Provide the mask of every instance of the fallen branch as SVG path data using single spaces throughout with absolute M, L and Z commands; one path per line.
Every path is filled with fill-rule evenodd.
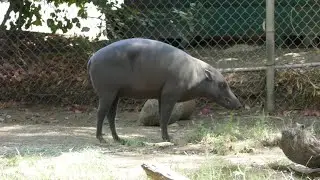
M 273 165 L 269 165 L 270 168 L 277 171 L 287 171 L 294 172 L 296 175 L 301 176 L 318 177 L 320 177 L 320 168 L 318 168 L 314 169 L 303 166 L 298 164 L 280 165 L 276 165 L 272 164 Z
M 290 165 L 289 168 L 290 170 L 295 172 L 300 175 L 305 175 L 315 177 L 319 177 L 320 175 L 320 168 L 313 169 L 305 167 L 301 165 Z
M 144 170 L 146 172 L 147 176 L 153 180 L 189 180 L 189 178 L 183 176 L 166 168 L 167 169 L 165 169 L 161 167 L 156 167 L 155 165 L 151 165 L 143 164 L 141 166 Z
M 167 147 L 172 146 L 175 144 L 171 142 L 167 142 L 153 143 L 149 143 L 147 142 L 143 144 L 150 146 L 163 147 Z

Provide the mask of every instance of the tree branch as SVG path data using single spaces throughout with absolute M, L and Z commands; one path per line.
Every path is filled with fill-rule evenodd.
M 4 14 L 4 18 L 0 26 L 1 31 L 2 30 L 5 30 L 5 25 L 8 20 L 10 16 L 9 17 L 11 10 L 12 12 L 13 7 L 12 2 L 9 2 L 10 5 L 9 6 L 5 15 Z

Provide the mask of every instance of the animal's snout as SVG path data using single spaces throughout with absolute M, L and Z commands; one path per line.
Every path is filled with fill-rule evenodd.
M 230 91 L 229 92 L 229 96 L 227 97 L 225 97 L 225 101 L 230 108 L 230 109 L 234 109 L 237 110 L 242 108 L 243 106 L 240 102 L 238 98 Z
M 227 106 L 228 106 L 232 109 L 236 109 L 237 110 L 242 108 L 243 106 L 238 99 L 238 98 L 235 97 L 231 99 L 232 98 L 229 98 L 225 97 L 224 100 Z
M 235 109 L 239 109 L 243 108 L 243 106 L 240 102 L 238 103 L 237 104 L 237 105 Z
M 236 109 L 238 110 L 239 109 L 243 108 L 243 106 L 238 99 L 236 99 L 235 108 Z

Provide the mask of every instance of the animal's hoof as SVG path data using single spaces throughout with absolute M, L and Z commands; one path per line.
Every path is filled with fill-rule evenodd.
M 161 138 L 164 140 L 162 141 L 166 142 L 170 142 L 171 138 L 169 136 L 165 136 Z
M 120 141 L 116 141 L 123 145 L 126 145 L 127 141 L 123 139 L 118 140 Z
M 98 139 L 100 143 L 105 144 L 106 142 L 106 140 L 101 136 L 97 137 L 97 139 Z
M 114 136 L 113 137 L 114 141 L 119 142 L 121 141 L 120 137 L 116 135 Z

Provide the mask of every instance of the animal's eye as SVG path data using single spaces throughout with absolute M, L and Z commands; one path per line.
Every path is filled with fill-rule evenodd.
M 209 77 L 206 77 L 206 81 L 212 82 L 211 81 L 213 80 Z

